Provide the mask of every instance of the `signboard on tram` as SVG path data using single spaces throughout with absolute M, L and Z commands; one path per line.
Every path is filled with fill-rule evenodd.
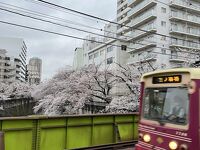
M 171 83 L 181 83 L 182 79 L 182 76 L 180 75 L 171 75 L 169 76 L 161 76 L 153 77 L 152 83 L 154 84 L 158 84 Z

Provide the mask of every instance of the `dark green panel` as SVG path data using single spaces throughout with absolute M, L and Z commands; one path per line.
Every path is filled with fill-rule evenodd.
M 65 138 L 66 132 L 65 128 L 51 128 L 47 129 L 42 129 L 40 132 L 40 146 L 39 144 L 40 149 L 38 150 L 64 150 L 65 148 Z
M 114 130 L 113 125 L 95 125 L 93 131 L 93 145 L 100 145 L 104 144 L 113 143 L 114 137 Z
M 5 132 L 5 150 L 32 150 L 32 132 L 31 130 L 27 130 L 25 131 L 11 131 Z
M 82 126 L 80 127 L 68 127 L 67 132 L 67 147 L 66 145 L 67 149 L 77 148 L 84 147 L 92 146 L 91 145 L 91 139 L 92 139 L 91 135 L 92 133 L 91 126 Z

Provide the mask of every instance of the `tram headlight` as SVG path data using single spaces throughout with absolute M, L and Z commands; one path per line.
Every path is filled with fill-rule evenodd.
M 148 143 L 149 141 L 150 143 L 151 139 L 150 135 L 146 134 L 143 136 L 143 140 Z
M 178 147 L 178 145 L 176 141 L 171 141 L 169 144 L 169 148 L 172 150 L 176 150 Z

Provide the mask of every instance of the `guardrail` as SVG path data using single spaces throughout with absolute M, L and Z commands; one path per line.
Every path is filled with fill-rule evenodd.
M 64 150 L 90 147 L 95 146 L 130 142 L 138 139 L 138 113 L 133 114 L 109 114 L 91 115 L 69 116 L 48 117 L 43 116 L 39 117 L 35 116 L 27 117 L 5 118 L 0 118 L 0 129 L 4 134 L 4 139 L 5 150 Z M 0 145 L 0 148 L 4 146 Z

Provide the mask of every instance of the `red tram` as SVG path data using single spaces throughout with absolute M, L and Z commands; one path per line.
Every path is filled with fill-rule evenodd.
M 200 69 L 196 69 L 192 68 L 184 69 L 185 68 L 177 69 L 178 68 L 168 70 L 160 71 L 144 74 L 141 80 L 140 119 L 139 124 L 139 140 L 136 146 L 136 150 L 200 150 Z

